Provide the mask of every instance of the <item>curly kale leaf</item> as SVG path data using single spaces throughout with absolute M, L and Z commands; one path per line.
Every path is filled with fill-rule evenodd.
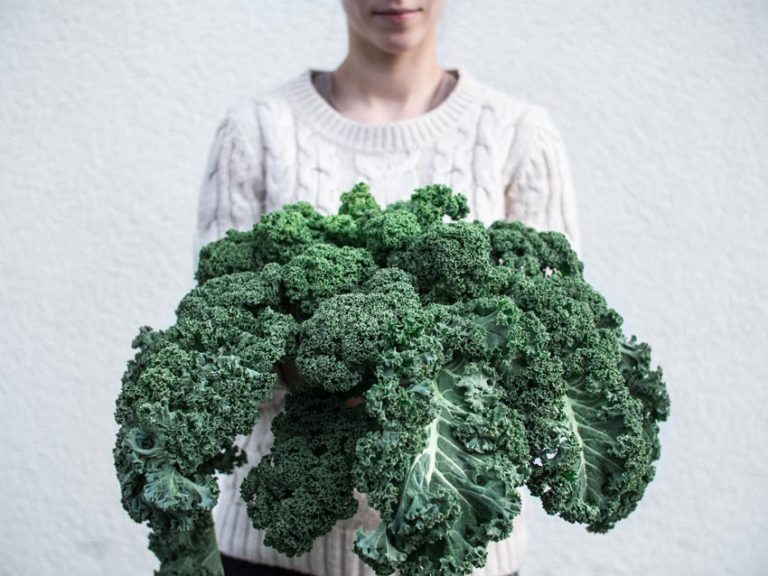
M 149 526 L 152 530 L 149 536 L 149 548 L 161 562 L 160 569 L 154 572 L 154 576 L 224 576 L 223 568 L 217 542 L 211 513 L 207 511 L 198 511 L 185 514 L 177 514 L 154 511 L 149 521 Z
M 307 388 L 314 388 L 334 392 L 343 392 L 358 387 L 365 388 L 375 376 L 374 369 L 383 352 L 405 345 L 424 328 L 426 320 L 418 295 L 405 273 L 397 269 L 381 269 L 357 292 L 336 295 L 323 301 L 312 317 L 302 323 L 299 348 L 296 360 L 297 367 Z
M 401 252 L 394 252 L 389 255 L 389 262 L 411 273 L 417 279 L 420 292 L 425 302 L 454 303 L 482 296 L 489 296 L 498 294 L 502 278 L 499 270 L 490 259 L 490 244 L 486 230 L 479 221 L 469 222 L 437 223 L 428 226 L 421 234 L 409 241 L 406 249 Z
M 642 402 L 642 413 L 646 436 L 650 439 L 657 440 L 658 434 L 658 421 L 667 421 L 670 411 L 670 399 L 663 378 L 663 372 L 661 368 L 651 369 L 651 348 L 647 343 L 639 342 L 635 336 L 628 338 L 622 336 L 619 341 L 621 356 L 620 369 L 631 394 Z
M 512 222 L 504 220 L 497 220 L 488 227 L 488 234 L 491 245 L 491 257 L 498 263 L 530 276 L 557 271 L 564 275 L 582 276 L 583 264 L 562 233 L 553 231 L 538 231 L 520 222 Z
M 116 421 L 121 425 L 113 452 L 124 507 L 134 521 L 149 522 L 150 528 L 165 531 L 151 539 L 151 547 L 161 561 L 161 574 L 198 574 L 201 565 L 216 564 L 219 552 L 215 547 L 204 553 L 199 548 L 200 542 L 211 542 L 200 530 L 208 530 L 208 520 L 200 520 L 202 513 L 209 514 L 219 496 L 214 472 L 230 472 L 245 461 L 245 456 L 233 442 L 236 435 L 249 433 L 257 422 L 259 405 L 270 398 L 276 381 L 275 364 L 295 349 L 298 323 L 289 315 L 274 311 L 268 304 L 274 302 L 273 283 L 257 273 L 243 272 L 211 279 L 188 294 L 177 309 L 177 324 L 159 333 L 145 326 L 132 343 L 139 350 L 127 366 L 115 412 Z
M 198 265 L 194 275 L 199 286 L 213 278 L 233 273 L 256 270 L 260 264 L 260 260 L 254 250 L 253 234 L 249 231 L 241 231 L 233 228 L 227 231 L 224 236 L 203 246 L 200 251 Z
M 266 213 L 254 225 L 252 231 L 252 249 L 254 253 L 254 260 L 260 264 L 275 263 L 281 264 L 286 263 L 309 247 L 325 240 L 323 229 L 323 216 L 309 203 L 305 201 L 300 201 L 295 203 L 285 205 L 279 210 Z
M 241 487 L 241 492 L 254 527 L 265 530 L 265 544 L 289 556 L 305 553 L 309 551 L 315 539 L 329 531 L 337 521 L 353 517 L 358 505 L 353 495 L 354 479 L 352 473 L 355 457 L 356 442 L 373 424 L 362 407 L 348 408 L 340 398 L 287 394 L 285 410 L 274 419 L 272 427 L 275 439 L 272 449 L 249 473 Z
M 464 574 L 485 563 L 487 543 L 510 535 L 513 520 L 520 510 L 518 487 L 524 483 L 528 473 L 528 452 L 522 418 L 504 402 L 502 390 L 493 381 L 495 371 L 489 365 L 459 354 L 463 341 L 434 335 L 417 340 L 420 346 L 407 352 L 387 354 L 378 372 L 378 380 L 366 394 L 368 410 L 378 421 L 382 429 L 368 433 L 358 444 L 358 489 L 369 493 L 369 502 L 382 513 L 382 524 L 372 533 L 358 532 L 354 550 L 379 574 L 389 574 L 397 569 L 405 576 L 416 574 Z M 436 311 L 436 332 L 468 331 L 465 317 L 455 316 L 457 326 L 450 326 L 446 315 Z M 496 346 L 495 340 L 491 338 L 485 348 L 488 353 Z
M 635 336 L 627 339 L 623 334 L 619 339 L 619 348 L 621 353 L 620 370 L 630 394 L 641 403 L 641 417 L 644 436 L 649 451 L 647 464 L 642 468 L 635 490 L 625 492 L 613 519 L 598 526 L 596 531 L 606 531 L 614 525 L 616 520 L 626 517 L 635 510 L 647 486 L 655 477 L 655 469 L 652 464 L 660 457 L 661 449 L 659 438 L 659 422 L 668 420 L 670 408 L 670 400 L 663 378 L 662 368 L 651 369 L 651 349 L 647 343 L 638 342 Z
M 377 268 L 370 254 L 363 249 L 344 246 L 340 247 L 330 244 L 316 244 L 294 257 L 284 266 L 283 283 L 286 297 L 295 315 L 301 318 L 309 317 L 321 302 L 337 294 L 352 291 L 371 276 Z
M 549 350 L 562 366 L 561 384 L 554 386 L 550 397 L 541 397 L 538 405 L 528 404 L 526 423 L 533 460 L 532 473 L 528 485 L 533 495 L 540 496 L 546 510 L 569 521 L 587 524 L 590 530 L 604 532 L 630 511 L 628 503 L 639 499 L 652 475 L 653 450 L 643 429 L 641 403 L 631 395 L 620 370 L 619 330 L 620 320 L 582 278 L 556 272 L 548 276 L 515 277 L 508 287 L 510 294 L 522 309 L 537 316 L 548 330 Z
M 210 361 L 203 353 L 185 350 L 163 333 L 144 327 L 134 342 L 135 347 L 142 347 L 126 371 L 122 391 L 117 401 L 116 418 L 121 425 L 113 452 L 123 506 L 135 522 L 148 522 L 151 530 L 150 547 L 161 561 L 160 575 L 223 574 L 209 514 L 218 496 L 218 487 L 213 475 L 215 471 L 227 472 L 244 461 L 243 455 L 232 444 L 232 436 L 250 430 L 254 423 L 254 405 L 248 405 L 258 399 L 260 380 L 254 371 L 244 367 L 233 357 L 220 357 Z
M 365 236 L 365 227 L 369 220 L 381 214 L 382 210 L 370 192 L 368 184 L 359 181 L 350 191 L 343 192 L 340 196 L 340 206 L 337 214 L 333 214 L 326 217 L 323 223 L 323 228 L 328 239 L 335 244 L 350 246 L 364 246 L 366 241 Z

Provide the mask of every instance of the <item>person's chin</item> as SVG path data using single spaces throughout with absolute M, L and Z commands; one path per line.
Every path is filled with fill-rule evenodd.
M 376 42 L 377 46 L 383 51 L 391 53 L 401 53 L 409 51 L 419 44 L 418 37 L 405 31 L 401 33 L 389 33 L 383 36 Z

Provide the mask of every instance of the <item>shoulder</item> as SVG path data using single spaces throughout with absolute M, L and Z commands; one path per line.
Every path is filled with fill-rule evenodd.
M 472 74 L 464 70 L 472 86 L 473 91 L 480 101 L 481 107 L 491 112 L 497 120 L 498 128 L 510 128 L 523 131 L 534 131 L 541 128 L 551 121 L 548 110 L 543 106 L 518 93 L 508 91 L 499 86 L 495 81 L 476 77 Z
M 293 78 L 259 92 L 242 96 L 232 101 L 226 108 L 220 123 L 238 131 L 248 142 L 256 143 L 264 140 L 264 134 L 286 127 L 292 123 L 291 107 L 286 94 L 287 88 L 297 80 Z
M 501 143 L 506 177 L 511 177 L 543 142 L 559 137 L 555 124 L 549 111 L 546 107 L 523 96 L 503 89 L 491 80 L 483 80 L 471 77 L 474 88 L 481 102 L 481 108 L 491 119 L 483 124 L 490 133 L 485 136 Z

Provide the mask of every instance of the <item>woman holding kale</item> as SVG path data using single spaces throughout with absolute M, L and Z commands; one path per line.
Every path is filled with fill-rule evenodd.
M 470 219 L 477 218 L 487 224 L 500 219 L 519 220 L 539 229 L 562 231 L 579 251 L 579 236 L 575 200 L 568 162 L 559 134 L 545 110 L 485 85 L 463 68 L 443 69 L 436 63 L 437 28 L 446 0 L 342 0 L 348 23 L 348 54 L 335 71 L 307 70 L 264 95 L 231 105 L 216 131 L 200 191 L 193 261 L 196 269 L 200 247 L 223 236 L 230 227 L 248 231 L 263 214 L 303 199 L 325 215 L 337 211 L 340 193 L 365 180 L 382 206 L 406 197 L 415 187 L 442 182 L 469 198 Z M 352 550 L 356 526 L 371 530 L 378 524 L 378 516 L 361 495 L 357 514 L 317 540 L 310 553 L 290 558 L 263 544 L 263 531 L 254 530 L 239 492 L 241 481 L 272 445 L 271 422 L 282 406 L 284 395 L 294 375 L 285 375 L 272 400 L 262 405 L 262 417 L 252 433 L 236 442 L 248 453 L 248 464 L 219 479 L 221 494 L 213 515 L 226 575 L 312 574 L 322 576 L 366 576 L 374 573 Z M 489 545 L 487 564 L 474 575 L 508 576 L 519 571 L 525 547 L 525 517 L 518 517 L 511 537 Z

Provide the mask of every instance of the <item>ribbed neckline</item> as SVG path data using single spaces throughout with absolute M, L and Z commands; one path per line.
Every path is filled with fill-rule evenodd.
M 363 123 L 345 117 L 328 103 L 315 87 L 312 81 L 312 73 L 319 70 L 308 68 L 298 76 L 284 85 L 285 92 L 303 119 L 310 123 L 324 135 L 340 144 L 367 151 L 381 151 L 417 148 L 421 146 L 433 144 L 442 132 L 455 126 L 459 119 L 479 101 L 482 87 L 476 79 L 463 67 L 448 70 L 457 72 L 457 81 L 450 93 L 438 106 L 417 117 L 386 123 Z

